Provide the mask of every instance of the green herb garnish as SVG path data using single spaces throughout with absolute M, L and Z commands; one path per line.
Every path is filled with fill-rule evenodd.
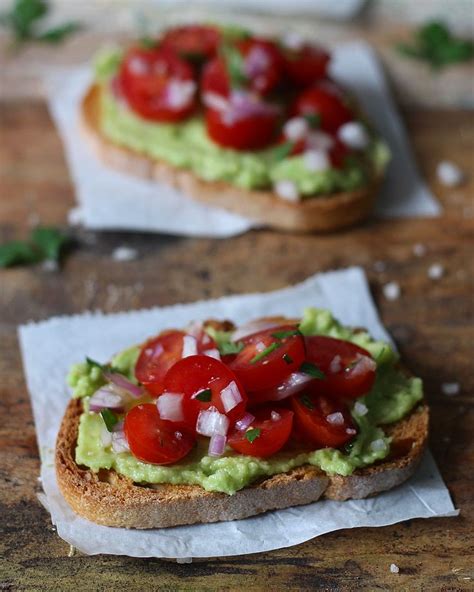
M 276 161 L 282 160 L 291 154 L 294 147 L 294 142 L 285 142 L 272 149 L 271 154 L 272 159 Z
M 245 434 L 245 438 L 251 443 L 252 443 L 259 437 L 261 433 L 261 429 L 259 428 L 254 428 L 247 430 Z
M 0 15 L 0 24 L 10 29 L 16 43 L 23 43 L 29 41 L 36 41 L 54 44 L 63 41 L 66 37 L 80 28 L 79 23 L 71 21 L 41 32 L 38 31 L 38 26 L 48 13 L 50 8 L 48 0 L 15 0 L 10 10 Z
M 244 344 L 241 342 L 224 342 L 219 345 L 219 351 L 221 355 L 229 355 L 238 354 L 244 348 Z
M 105 408 L 100 413 L 103 419 L 107 429 L 110 432 L 112 432 L 113 428 L 118 422 L 119 421 L 117 416 L 109 409 Z
M 280 340 L 300 334 L 300 331 L 297 329 L 293 329 L 295 330 L 291 330 L 276 332 L 271 334 L 272 336 Z
M 282 357 L 284 361 L 288 364 L 292 364 L 293 362 L 293 360 L 286 352 Z
M 311 399 L 308 394 L 304 394 L 300 396 L 300 400 L 302 404 L 310 410 L 312 410 L 315 408 L 313 403 Z
M 207 402 L 211 401 L 212 396 L 212 392 L 211 389 L 205 389 L 201 391 L 194 397 L 194 398 L 202 402 Z
M 467 61 L 474 57 L 474 45 L 471 41 L 454 36 L 443 22 L 437 21 L 432 21 L 427 23 L 418 29 L 411 44 L 401 43 L 396 46 L 398 51 L 403 55 L 412 58 L 427 61 L 435 70 L 455 63 Z
M 11 241 L 3 245 L 0 245 L 0 268 L 4 268 L 19 265 L 28 265 L 36 263 L 41 260 L 41 255 L 32 244 L 24 241 Z
M 321 123 L 321 115 L 316 113 L 308 113 L 304 114 L 304 117 L 309 124 L 311 128 L 316 128 L 320 127 Z
M 230 84 L 232 88 L 239 88 L 245 85 L 248 80 L 244 70 L 244 60 L 237 48 L 230 44 L 224 43 L 221 47 L 221 53 L 226 64 L 226 68 L 230 79 Z
M 263 350 L 255 355 L 250 361 L 251 364 L 254 364 L 266 357 L 271 353 L 280 347 L 281 347 L 281 343 L 274 342 L 271 344 Z
M 323 379 L 326 377 L 325 375 L 314 363 L 310 362 L 303 362 L 300 367 L 300 372 L 307 374 L 319 379 Z
M 31 233 L 29 240 L 23 241 L 17 240 L 8 242 L 0 246 L 0 267 L 9 267 L 19 265 L 29 265 L 48 260 L 58 263 L 62 254 L 71 243 L 71 238 L 56 228 L 48 227 L 37 227 Z
M 109 364 L 102 364 L 88 357 L 86 357 L 86 363 L 87 363 L 89 367 L 96 367 L 100 369 L 103 373 L 108 372 L 113 373 L 124 374 L 121 371 Z

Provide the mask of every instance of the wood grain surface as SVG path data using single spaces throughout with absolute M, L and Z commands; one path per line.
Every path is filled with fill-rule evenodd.
M 374 221 L 356 229 L 322 237 L 256 231 L 224 241 L 134 234 L 75 232 L 76 246 L 60 272 L 47 272 L 40 267 L 0 270 L 0 493 L 2 533 L 0 541 L 0 590 L 332 590 L 473 590 L 473 541 L 474 510 L 473 375 L 474 334 L 473 327 L 473 182 L 470 178 L 461 188 L 447 189 L 438 185 L 433 174 L 439 159 L 451 159 L 471 173 L 474 136 L 471 113 L 459 111 L 416 111 L 404 113 L 423 173 L 446 209 L 442 218 Z M 316 272 L 351 265 L 364 266 L 382 319 L 397 341 L 409 369 L 424 379 L 432 413 L 431 448 L 460 513 L 459 518 L 415 520 L 384 528 L 338 531 L 292 548 L 261 554 L 180 565 L 155 559 L 140 560 L 123 557 L 69 555 L 70 548 L 55 533 L 47 513 L 37 501 L 39 460 L 29 399 L 23 376 L 15 328 L 22 322 L 99 308 L 108 312 L 181 302 L 257 290 L 271 290 L 295 283 Z M 0 104 L 0 241 L 25 235 L 34 223 L 66 225 L 66 213 L 73 203 L 73 191 L 58 137 L 43 103 L 30 100 Z M 138 260 L 130 262 L 112 261 L 111 252 L 121 244 L 138 249 Z M 401 298 L 391 302 L 384 299 L 382 286 L 392 280 L 401 284 Z M 461 394 L 449 398 L 440 391 L 443 382 L 460 382 Z M 426 274 L 432 263 L 442 263 L 446 274 L 436 282 Z M 428 250 L 423 257 L 414 256 L 413 247 L 420 242 Z M 400 574 L 390 574 L 390 563 L 399 565 Z

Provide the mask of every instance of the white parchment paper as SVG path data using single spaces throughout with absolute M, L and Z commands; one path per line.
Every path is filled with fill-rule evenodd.
M 79 103 L 91 80 L 90 65 L 73 69 L 52 72 L 47 81 L 50 111 L 63 140 L 79 206 L 77 212 L 85 227 L 92 229 L 114 229 L 158 232 L 176 235 L 226 237 L 244 232 L 256 224 L 223 210 L 212 208 L 193 201 L 171 187 L 131 177 L 107 168 L 100 163 L 78 135 L 77 116 Z M 334 78 L 347 86 L 355 93 L 381 135 L 390 146 L 393 158 L 376 207 L 376 213 L 383 217 L 416 216 L 434 216 L 440 214 L 440 207 L 419 175 L 403 124 L 400 119 L 378 61 L 370 47 L 366 43 L 358 42 L 338 46 L 334 49 L 331 71 Z
M 59 492 L 54 473 L 53 450 L 59 425 L 69 398 L 65 377 L 71 365 L 87 356 L 106 361 L 116 352 L 144 339 L 165 328 L 180 327 L 192 320 L 211 318 L 228 318 L 240 323 L 258 316 L 277 314 L 300 316 L 306 306 L 329 307 L 344 324 L 367 327 L 376 339 L 390 339 L 380 322 L 369 292 L 364 273 L 359 267 L 317 275 L 296 286 L 268 293 L 227 297 L 215 300 L 107 315 L 91 313 L 67 317 L 57 317 L 19 327 L 19 334 L 25 372 L 31 399 L 42 461 L 41 474 L 45 495 L 41 498 L 50 513 L 59 535 L 69 543 L 88 554 L 108 553 L 143 557 L 182 558 L 228 556 L 267 551 L 297 544 L 338 529 L 365 526 L 382 526 L 408 519 L 456 515 L 451 499 L 431 456 L 427 454 L 415 476 L 402 486 L 371 499 L 342 502 L 326 501 L 277 511 L 239 521 L 142 531 L 99 526 L 75 515 Z

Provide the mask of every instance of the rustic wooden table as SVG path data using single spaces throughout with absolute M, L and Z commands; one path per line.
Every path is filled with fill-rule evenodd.
M 440 159 L 452 159 L 467 171 L 472 169 L 474 132 L 471 112 L 416 109 L 404 113 L 421 169 L 446 210 L 441 218 L 377 221 L 330 236 L 301 236 L 257 230 L 225 241 L 134 234 L 74 232 L 78 244 L 58 273 L 36 268 L 0 269 L 0 444 L 0 493 L 2 524 L 0 590 L 130 590 L 141 589 L 186 590 L 290 589 L 359 590 L 469 590 L 473 584 L 474 467 L 473 418 L 473 260 L 474 180 L 470 179 L 457 190 L 438 186 L 433 172 Z M 424 379 L 432 413 L 431 448 L 461 516 L 454 518 L 411 521 L 385 528 L 338 531 L 295 547 L 263 554 L 179 565 L 155 559 L 139 560 L 117 556 L 69 556 L 69 546 L 56 536 L 48 515 L 37 500 L 39 459 L 30 404 L 23 376 L 16 332 L 18 323 L 98 308 L 108 312 L 160 305 L 257 290 L 272 290 L 301 280 L 315 272 L 359 264 L 366 270 L 383 321 L 396 339 L 409 368 Z M 43 101 L 28 98 L 0 103 L 0 241 L 25 235 L 33 223 L 66 225 L 66 213 L 73 203 L 73 191 L 58 137 Z M 139 258 L 131 262 L 112 261 L 111 251 L 123 243 L 138 250 Z M 401 285 L 401 297 L 393 302 L 383 298 L 382 285 L 393 280 Z M 453 398 L 441 393 L 443 382 L 460 382 L 462 392 Z M 428 267 L 435 262 L 444 266 L 445 275 L 436 282 L 428 277 Z M 426 255 L 417 258 L 412 251 L 417 242 L 426 246 Z M 400 574 L 390 574 L 390 563 L 400 566 Z

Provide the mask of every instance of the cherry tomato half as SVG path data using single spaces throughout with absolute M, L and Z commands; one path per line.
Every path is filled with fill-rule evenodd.
M 325 131 L 335 133 L 341 125 L 350 121 L 354 118 L 352 111 L 345 103 L 340 92 L 337 89 L 334 84 L 323 84 L 321 83 L 302 92 L 296 100 L 292 110 L 295 115 L 319 115 L 321 128 Z
M 185 333 L 181 331 L 172 330 L 163 333 L 157 337 L 148 341 L 142 346 L 140 355 L 135 366 L 135 376 L 139 382 L 145 386 L 149 392 L 155 395 L 161 394 L 164 389 L 164 379 L 167 372 L 172 366 L 182 358 Z M 216 343 L 203 331 L 197 336 L 196 345 L 197 353 L 203 354 L 208 350 L 216 349 Z
M 294 429 L 297 438 L 302 439 L 307 442 L 320 447 L 340 447 L 354 437 L 357 432 L 351 417 L 346 407 L 340 402 L 324 395 L 317 394 L 314 389 L 310 388 L 302 394 L 295 395 L 291 400 L 293 409 L 295 414 Z
M 176 462 L 185 457 L 194 446 L 195 438 L 191 431 L 180 425 L 179 429 L 174 423 L 160 418 L 155 404 L 146 403 L 134 407 L 126 414 L 124 425 L 124 432 L 133 455 L 140 460 L 149 463 L 164 465 Z
M 211 357 L 200 355 L 195 355 L 182 359 L 169 369 L 164 381 L 166 392 L 183 393 L 183 413 L 185 423 L 194 429 L 199 411 L 213 406 L 221 413 L 227 415 L 231 424 L 244 414 L 246 408 L 247 398 L 244 390 L 235 374 L 223 363 Z M 224 389 L 229 386 L 233 381 L 236 386 L 241 399 L 233 408 L 226 410 L 221 394 Z
M 246 337 L 242 340 L 244 347 L 230 364 L 231 368 L 239 378 L 247 392 L 259 391 L 279 385 L 290 374 L 298 370 L 305 358 L 305 352 L 304 339 L 295 326 L 284 326 L 268 329 Z
M 196 85 L 193 79 L 193 71 L 190 65 L 172 52 L 157 48 L 131 48 L 127 53 L 122 63 L 119 75 L 120 81 L 120 87 L 131 108 L 140 115 L 147 119 L 166 122 L 173 122 L 182 120 L 189 116 L 196 106 Z
M 274 454 L 284 446 L 288 439 L 292 430 L 293 418 L 293 412 L 287 409 L 267 406 L 254 411 L 255 419 L 246 431 L 241 431 L 234 429 L 229 436 L 228 443 L 233 449 L 242 454 L 257 457 L 266 458 Z
M 277 110 L 262 103 L 252 112 L 234 105 L 227 112 L 210 108 L 206 110 L 205 117 L 207 132 L 211 139 L 219 145 L 237 150 L 256 150 L 261 149 L 272 143 L 276 132 L 279 115 Z
M 302 48 L 295 50 L 286 50 L 284 53 L 284 66 L 286 74 L 291 82 L 295 85 L 301 87 L 305 87 L 326 76 L 328 64 L 330 60 L 329 54 L 321 48 L 313 45 L 305 44 Z
M 221 57 L 216 57 L 205 64 L 202 73 L 200 86 L 202 94 L 213 93 L 224 97 L 228 97 L 230 90 L 230 82 L 225 63 Z
M 305 337 L 307 360 L 315 364 L 325 375 L 325 379 L 317 380 L 314 387 L 317 392 L 330 396 L 348 399 L 354 399 L 364 395 L 370 391 L 374 383 L 376 375 L 376 364 L 368 351 L 350 342 L 324 336 Z
M 168 30 L 165 34 L 161 42 L 161 47 L 172 51 L 184 59 L 190 60 L 194 62 L 202 62 L 211 59 L 216 53 L 221 37 L 219 30 L 215 27 L 206 25 L 185 25 Z
M 272 91 L 281 81 L 283 73 L 283 59 L 278 47 L 274 42 L 267 40 L 255 38 L 250 38 L 241 41 L 236 45 L 243 58 L 243 69 L 248 81 L 249 88 L 262 95 L 265 95 Z

